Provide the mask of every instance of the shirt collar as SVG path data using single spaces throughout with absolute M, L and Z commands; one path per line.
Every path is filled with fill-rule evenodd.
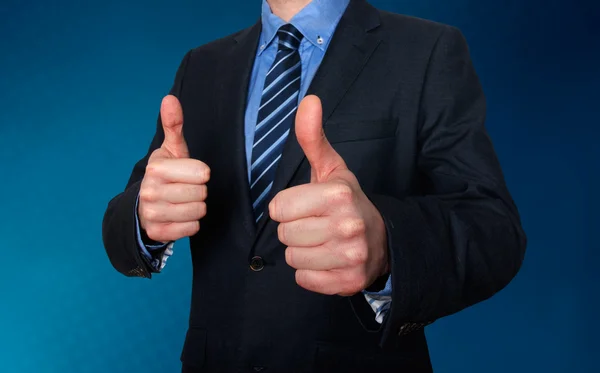
M 340 19 L 348 5 L 350 0 L 313 0 L 289 21 L 290 23 L 302 33 L 305 39 L 309 40 L 313 45 L 325 52 Z M 261 16 L 262 28 L 259 55 L 272 42 L 276 35 L 277 31 L 285 22 L 279 17 L 272 13 L 267 0 L 262 0 L 262 18 Z

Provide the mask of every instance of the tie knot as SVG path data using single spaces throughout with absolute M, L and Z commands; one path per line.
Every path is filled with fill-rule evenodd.
M 286 49 L 297 50 L 303 37 L 302 33 L 295 28 L 292 24 L 286 24 L 281 26 L 277 33 L 279 40 L 279 49 Z

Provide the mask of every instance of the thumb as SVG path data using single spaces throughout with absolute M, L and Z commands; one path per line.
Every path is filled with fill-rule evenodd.
M 189 158 L 189 153 L 187 145 L 183 135 L 183 111 L 179 101 L 174 95 L 166 95 L 162 101 L 160 112 L 163 130 L 164 132 L 164 140 L 161 147 L 168 151 L 177 158 Z
M 331 145 L 325 136 L 322 125 L 322 108 L 320 99 L 314 95 L 309 95 L 302 100 L 297 111 L 295 126 L 296 137 L 308 160 L 312 169 L 312 177 L 313 181 L 320 182 L 326 181 L 330 174 L 338 170 L 345 170 L 347 167 L 344 161 Z

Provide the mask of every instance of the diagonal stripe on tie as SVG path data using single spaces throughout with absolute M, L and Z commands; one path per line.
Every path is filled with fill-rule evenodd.
M 279 61 L 273 64 L 273 65 L 267 73 L 267 78 L 274 70 L 274 69 L 278 67 L 281 63 L 294 54 L 293 52 L 290 52 L 279 60 Z
M 255 142 L 253 148 L 255 148 L 263 142 L 269 135 L 274 136 L 278 136 L 279 132 L 282 132 L 280 131 L 275 131 L 278 130 L 283 130 L 285 126 L 279 126 L 283 123 L 291 116 L 296 112 L 297 106 L 296 106 L 290 110 L 277 124 L 267 131 L 264 135 L 261 133 L 258 138 Z M 268 139 L 265 143 L 269 143 Z
M 263 108 L 263 110 L 259 110 L 258 121 L 259 121 L 256 127 L 257 131 L 271 124 L 270 122 L 277 121 L 277 116 L 281 114 L 284 115 L 285 113 L 285 108 L 289 106 L 296 106 L 298 97 L 298 90 L 294 83 L 289 89 L 289 91 L 293 91 L 293 94 L 289 95 L 286 98 L 283 94 L 278 100 L 272 100 L 275 101 L 265 105 L 270 107 Z M 267 111 L 271 109 L 271 112 Z M 286 101 L 279 102 L 283 100 Z
M 262 93 L 264 97 L 269 91 L 274 90 L 278 83 L 281 84 L 286 82 L 285 79 L 295 72 L 301 66 L 301 62 L 299 58 L 295 58 L 292 56 L 279 66 L 275 68 L 272 74 L 265 78 L 265 86 Z M 289 66 L 293 61 L 296 64 Z
M 293 80 L 280 90 L 274 95 L 260 106 L 258 110 L 261 110 L 267 105 L 272 102 L 275 98 L 279 97 L 279 95 L 283 93 L 282 97 L 288 96 L 285 93 L 286 89 L 290 88 L 295 88 L 295 87 L 291 85 L 296 82 L 296 81 L 300 79 L 300 77 L 297 77 L 297 78 Z
M 287 136 L 289 132 L 289 129 L 285 129 L 287 130 L 279 137 L 278 137 L 274 143 L 270 145 L 270 147 L 260 154 L 262 155 L 257 158 L 251 166 L 251 172 L 255 174 L 260 172 L 260 167 L 266 163 L 268 163 L 270 158 L 274 158 L 278 150 L 282 147 Z M 258 152 L 256 149 L 252 150 Z M 254 180 L 254 177 L 251 178 Z

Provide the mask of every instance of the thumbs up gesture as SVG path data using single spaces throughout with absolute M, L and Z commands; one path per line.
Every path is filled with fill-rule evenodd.
M 383 220 L 379 212 L 363 192 L 356 177 L 348 168 L 342 158 L 329 143 L 323 132 L 321 101 L 315 96 L 307 96 L 301 102 L 296 115 L 296 136 L 311 166 L 311 183 L 282 190 L 274 197 L 269 206 L 270 218 L 280 223 L 278 229 L 279 240 L 286 246 L 285 256 L 287 264 L 296 269 L 296 282 L 305 289 L 324 294 L 352 295 L 365 289 L 379 277 L 389 271 L 386 232 Z
M 207 182 L 210 176 L 210 168 L 200 160 L 190 159 L 187 145 L 183 135 L 183 113 L 181 105 L 176 97 L 169 95 L 163 99 L 160 112 L 164 135 L 164 141 L 161 146 L 153 152 L 149 158 L 144 177 L 141 183 L 139 196 L 138 213 L 141 227 L 152 240 L 163 242 L 174 241 L 183 237 L 191 236 L 198 232 L 200 227 L 199 221 L 206 213 Z

